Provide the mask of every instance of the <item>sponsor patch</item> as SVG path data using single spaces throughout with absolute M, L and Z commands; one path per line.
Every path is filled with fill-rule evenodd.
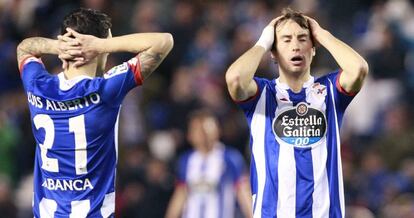
M 300 102 L 297 106 L 281 112 L 277 115 L 273 122 L 272 128 L 277 139 L 279 139 L 286 143 L 290 144 L 296 147 L 303 148 L 311 147 L 314 144 L 318 142 L 325 136 L 326 130 L 326 124 L 327 126 L 325 115 L 320 111 L 310 106 L 304 102 Z
M 125 73 L 129 70 L 128 64 L 127 63 L 123 63 L 123 64 L 116 66 L 112 68 L 107 72 L 104 74 L 104 78 L 107 79 L 120 74 Z

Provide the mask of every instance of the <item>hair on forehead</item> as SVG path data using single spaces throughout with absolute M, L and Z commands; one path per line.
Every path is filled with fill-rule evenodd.
M 310 29 L 310 25 L 309 25 L 308 21 L 303 13 L 299 11 L 296 11 L 288 7 L 282 10 L 282 16 L 275 24 L 275 28 L 282 23 L 288 20 L 291 20 L 295 22 L 301 27 L 305 29 Z
M 276 22 L 274 26 L 275 32 L 277 28 L 277 27 L 283 23 L 288 22 L 286 21 L 291 20 L 299 25 L 301 28 L 309 30 L 310 36 L 311 41 L 313 45 L 315 45 L 313 36 L 311 33 L 311 29 L 308 20 L 302 12 L 294 10 L 289 7 L 282 9 L 282 17 L 278 20 Z M 273 48 L 276 48 L 276 43 L 277 41 L 275 37 Z

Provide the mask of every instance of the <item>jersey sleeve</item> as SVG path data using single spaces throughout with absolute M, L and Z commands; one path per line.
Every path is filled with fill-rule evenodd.
M 40 58 L 37 58 L 33 56 L 28 56 L 28 57 L 24 59 L 21 63 L 19 67 L 20 74 L 23 84 L 26 89 L 31 86 L 32 82 L 35 80 L 45 76 L 49 76 L 49 75 L 46 70 L 44 65 Z
M 238 101 L 234 100 L 235 103 L 239 105 L 245 112 L 246 113 L 253 112 L 257 103 L 259 99 L 261 94 L 266 86 L 269 80 L 262 78 L 255 77 L 253 78 L 257 86 L 257 89 L 256 94 L 247 99 L 242 101 Z
M 246 168 L 244 160 L 242 156 L 237 150 L 231 149 L 226 149 L 225 156 L 225 157 L 227 164 L 229 173 L 230 173 L 233 184 L 237 185 L 241 180 L 246 171 Z
M 119 105 L 122 101 L 128 92 L 135 87 L 142 85 L 143 79 L 141 75 L 141 71 L 138 56 L 136 56 L 128 61 L 114 67 L 107 72 L 103 76 L 103 89 L 101 93 L 103 97 L 107 102 L 111 102 L 115 105 Z
M 180 157 L 178 161 L 176 172 L 176 184 L 179 185 L 185 185 L 187 184 L 186 173 L 187 169 L 188 161 L 190 155 L 189 151 L 181 156 Z
M 346 92 L 340 84 L 339 79 L 342 74 L 342 70 L 338 70 L 334 72 L 327 75 L 323 77 L 320 78 L 323 79 L 328 79 L 331 83 L 333 87 L 332 86 L 333 96 L 335 101 L 335 105 L 337 109 L 343 113 L 348 106 L 356 95 L 358 93 L 350 93 Z

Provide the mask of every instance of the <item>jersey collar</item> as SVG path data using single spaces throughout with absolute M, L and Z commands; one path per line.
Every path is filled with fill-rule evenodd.
M 276 80 L 276 85 L 281 88 L 287 90 L 291 88 L 287 85 L 289 84 L 283 83 L 281 82 L 279 76 Z M 310 86 L 314 83 L 314 77 L 312 76 L 310 76 L 310 79 L 306 81 L 303 85 L 303 88 L 308 88 Z
M 70 79 L 69 80 L 65 79 L 64 73 L 62 72 L 58 74 L 59 82 L 59 88 L 64 91 L 66 91 L 70 89 L 76 84 L 80 81 L 86 79 L 93 79 L 92 77 L 84 75 L 81 75 L 74 78 Z

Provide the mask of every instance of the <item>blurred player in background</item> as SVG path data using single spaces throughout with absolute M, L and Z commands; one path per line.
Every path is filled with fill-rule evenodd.
M 226 80 L 230 95 L 244 111 L 251 131 L 251 179 L 254 217 L 277 217 L 281 218 L 296 217 L 335 218 L 344 217 L 345 208 L 340 149 L 339 129 L 346 108 L 361 87 L 368 72 L 368 64 L 358 53 L 324 29 L 313 19 L 286 8 L 282 15 L 273 20 L 264 29 L 258 42 L 231 65 L 226 74 Z M 326 48 L 334 58 L 341 69 L 318 78 L 311 76 L 310 66 L 315 53 L 316 42 Z M 263 56 L 270 51 L 278 66 L 279 78 L 271 80 L 253 77 Z
M 22 41 L 17 47 L 17 57 L 24 88 L 27 94 L 31 115 L 33 134 L 37 143 L 34 170 L 34 198 L 33 211 L 35 217 L 113 217 L 115 206 L 115 175 L 117 159 L 117 124 L 122 101 L 128 91 L 139 85 L 156 69 L 172 48 L 173 44 L 172 36 L 167 33 L 147 33 L 126 35 L 112 38 L 110 30 L 111 26 L 110 18 L 103 13 L 90 9 L 79 9 L 67 15 L 64 19 L 62 27 L 63 36 L 59 36 L 59 40 L 38 37 L 28 38 Z M 104 74 L 103 78 L 94 76 L 104 70 L 108 53 L 125 52 L 138 53 L 135 57 L 124 63 L 113 68 Z M 55 76 L 47 71 L 40 58 L 43 54 L 55 54 L 65 61 L 65 71 Z
M 237 151 L 227 147 L 219 141 L 219 129 L 218 122 L 214 115 L 205 110 L 199 110 L 191 113 L 188 124 L 188 132 L 187 137 L 194 149 L 180 157 L 178 167 L 178 183 L 172 197 L 167 211 L 166 218 L 177 218 L 181 217 L 202 218 L 232 218 L 237 216 L 235 212 L 237 200 L 244 217 L 252 217 L 251 212 L 251 194 L 248 181 L 247 182 L 243 156 Z

